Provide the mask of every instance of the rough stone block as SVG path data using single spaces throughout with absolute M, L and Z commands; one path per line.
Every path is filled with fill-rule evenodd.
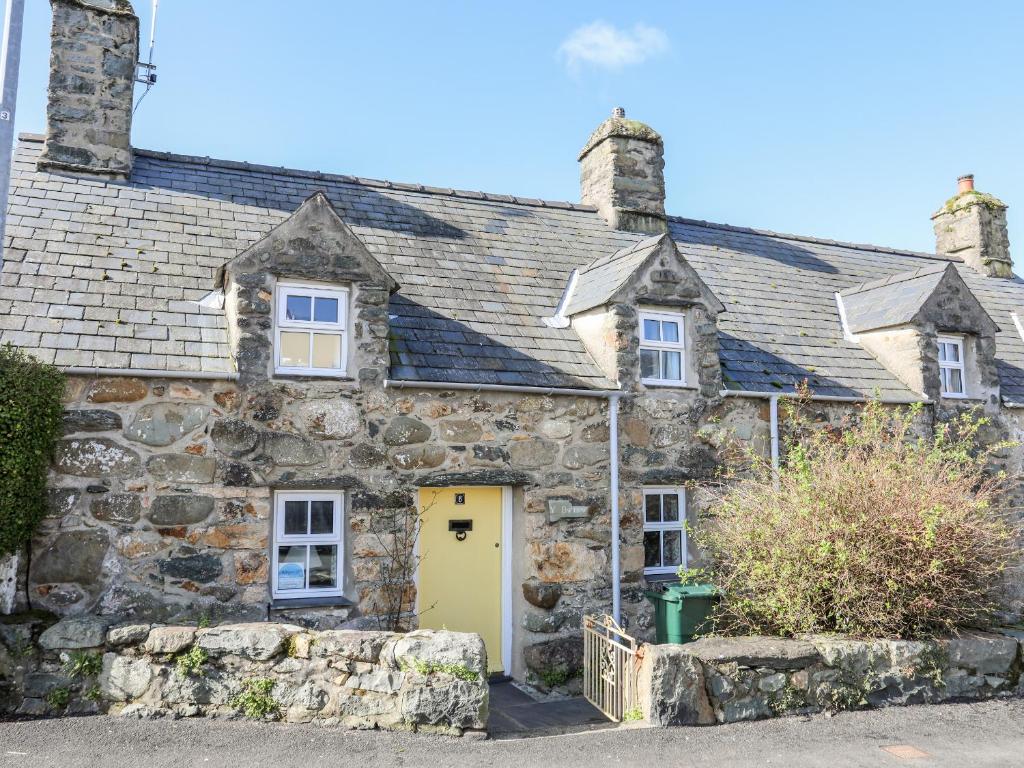
M 148 634 L 145 645 L 146 652 L 152 654 L 171 654 L 178 653 L 187 649 L 193 644 L 196 633 L 196 628 L 187 626 L 165 626 L 152 628 Z
M 283 652 L 285 644 L 290 636 L 303 631 L 302 626 L 266 623 L 248 623 L 223 626 L 199 630 L 195 643 L 212 655 L 234 655 L 259 661 L 266 661 Z
M 751 637 L 713 637 L 703 638 L 681 646 L 686 652 L 704 661 L 718 665 L 732 663 L 747 667 L 766 667 L 774 669 L 799 669 L 821 661 L 821 657 L 814 644 L 806 641 L 771 637 L 749 636 Z
M 707 695 L 702 665 L 698 659 L 684 650 L 685 646 L 671 645 L 646 645 L 638 678 L 640 701 L 645 720 L 652 725 L 710 725 L 717 721 Z
M 109 620 L 99 617 L 87 616 L 89 617 L 67 618 L 63 619 L 44 631 L 39 639 L 39 646 L 48 650 L 63 650 L 80 649 L 101 647 L 104 643 Z

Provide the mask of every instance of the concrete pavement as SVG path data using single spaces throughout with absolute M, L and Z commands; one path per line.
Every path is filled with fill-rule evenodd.
M 789 718 L 716 727 L 657 729 L 626 727 L 556 736 L 475 741 L 405 734 L 347 731 L 319 726 L 203 720 L 144 721 L 97 717 L 0 723 L 0 766 L 19 768 L 99 768 L 129 766 L 133 768 L 257 766 L 272 768 L 327 766 L 430 766 L 493 766 L 500 768 L 547 766 L 737 767 L 764 766 L 848 768 L 854 766 L 966 767 L 975 768 L 1024 766 L 1024 699 L 913 707 L 843 714 L 835 717 Z

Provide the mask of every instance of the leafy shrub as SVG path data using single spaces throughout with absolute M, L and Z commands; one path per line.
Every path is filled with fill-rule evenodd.
M 53 366 L 40 363 L 23 352 L 9 345 L 0 347 L 0 556 L 16 552 L 29 540 L 46 511 L 46 478 L 55 440 L 61 428 L 64 375 Z
M 279 705 L 271 694 L 275 681 L 269 677 L 261 679 L 251 679 L 244 682 L 241 692 L 230 700 L 230 705 L 250 719 L 263 719 L 269 716 L 277 716 L 279 712 Z
M 824 632 L 880 637 L 922 637 L 989 622 L 999 606 L 998 586 L 1015 556 L 1016 523 L 1012 522 L 1009 492 L 1012 478 L 988 468 L 992 455 L 1007 444 L 979 447 L 979 432 L 987 420 L 968 412 L 928 433 L 917 433 L 922 407 L 896 410 L 871 401 L 837 429 L 809 424 L 799 403 L 787 406 L 784 414 L 793 434 L 784 441 L 783 465 L 776 482 L 768 462 L 757 456 L 723 487 L 700 541 L 713 560 L 713 579 L 724 593 L 715 618 L 720 632 L 782 635 Z

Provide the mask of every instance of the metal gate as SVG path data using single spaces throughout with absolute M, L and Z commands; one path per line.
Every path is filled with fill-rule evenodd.
M 584 645 L 584 697 L 613 721 L 622 721 L 625 715 L 638 707 L 638 696 L 637 675 L 639 662 L 637 653 L 638 645 L 635 639 L 625 633 L 611 616 L 585 616 L 583 623 Z

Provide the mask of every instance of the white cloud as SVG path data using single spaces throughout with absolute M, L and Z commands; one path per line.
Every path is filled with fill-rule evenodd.
M 639 64 L 666 51 L 669 47 L 668 36 L 661 30 L 639 22 L 630 29 L 616 27 L 604 21 L 599 20 L 575 29 L 560 45 L 559 51 L 570 70 L 577 71 L 586 66 L 611 70 L 617 70 L 630 65 Z

